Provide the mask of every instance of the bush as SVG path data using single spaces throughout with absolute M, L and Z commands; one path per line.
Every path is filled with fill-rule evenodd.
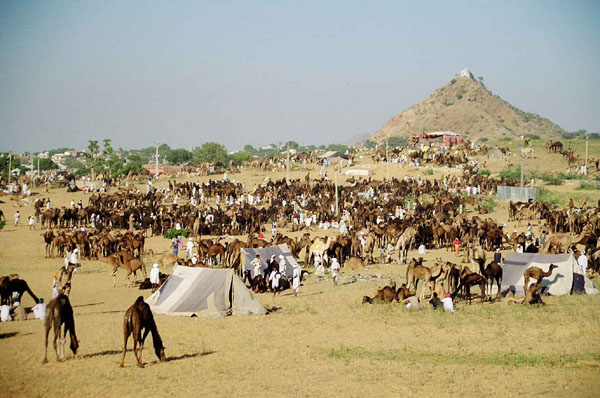
M 593 182 L 581 182 L 579 186 L 575 189 L 580 190 L 595 190 L 599 189 L 599 187 L 597 183 Z
M 184 236 L 182 237 L 188 238 L 189 236 L 189 231 L 186 229 L 182 229 L 178 230 L 173 228 L 167 232 L 166 237 L 167 238 L 169 239 L 176 238 L 179 236 Z
M 524 137 L 527 138 L 534 140 L 539 140 L 541 139 L 540 136 L 533 134 L 525 134 Z
M 495 209 L 497 205 L 497 200 L 495 196 L 487 196 L 482 200 L 481 205 L 482 208 L 486 208 L 489 212 L 493 212 Z
M 463 95 L 462 94 L 458 94 L 457 93 L 456 98 L 460 100 L 461 98 L 462 100 Z
M 434 173 L 433 169 L 431 168 L 427 169 L 425 172 L 424 170 L 424 175 L 433 175 Z
M 488 142 L 489 140 L 489 138 L 485 137 L 482 138 L 481 137 L 479 141 L 482 142 Z
M 556 192 L 547 190 L 543 188 L 540 188 L 536 196 L 536 201 L 541 202 L 546 202 L 554 206 L 558 205 L 561 201 L 560 194 Z
M 521 172 L 520 167 L 516 169 L 510 169 L 504 170 L 499 173 L 500 177 L 507 179 L 519 179 L 521 175 Z
M 484 176 L 488 176 L 492 173 L 487 169 L 480 169 L 477 174 Z
M 574 133 L 566 132 L 561 135 L 562 140 L 563 139 L 575 139 L 577 135 Z

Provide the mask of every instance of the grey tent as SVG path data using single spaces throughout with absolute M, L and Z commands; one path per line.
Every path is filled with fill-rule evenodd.
M 514 290 L 515 294 L 523 295 L 524 275 L 525 270 L 531 267 L 540 267 L 544 272 L 548 270 L 552 263 L 558 266 L 549 277 L 543 279 L 541 283 L 546 286 L 545 293 L 553 295 L 564 295 L 573 293 L 586 294 L 596 294 L 598 291 L 590 280 L 584 275 L 580 266 L 572 254 L 552 254 L 530 253 L 508 253 L 502 266 L 503 272 L 502 291 Z M 535 282 L 529 281 L 530 284 Z
M 266 310 L 253 296 L 241 279 L 235 274 L 233 269 L 212 269 L 181 266 L 177 266 L 171 275 L 158 291 L 151 295 L 146 301 L 155 313 L 186 316 L 199 315 L 207 317 L 219 317 L 229 315 L 265 314 Z
M 293 270 L 294 266 L 299 266 L 288 248 L 287 244 L 281 244 L 279 245 L 261 248 L 243 248 L 245 269 L 251 271 L 253 278 L 254 276 L 254 268 L 251 264 L 251 261 L 255 258 L 257 254 L 259 255 L 263 264 L 262 268 L 263 272 L 266 268 L 266 260 L 275 255 L 277 263 L 280 263 L 279 255 L 283 255 L 285 259 L 285 266 L 283 274 L 287 277 L 293 277 Z
M 499 149 L 495 147 L 494 148 L 490 148 L 487 153 L 487 158 L 490 159 L 503 159 L 503 154 L 500 149 Z

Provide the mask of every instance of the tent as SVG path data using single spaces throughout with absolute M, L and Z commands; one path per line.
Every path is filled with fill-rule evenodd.
M 515 294 L 524 294 L 523 288 L 524 282 L 524 275 L 525 270 L 531 267 L 540 267 L 544 272 L 548 270 L 551 264 L 557 265 L 550 277 L 543 279 L 541 283 L 547 287 L 543 292 L 553 295 L 564 295 L 573 293 L 582 294 L 596 294 L 598 291 L 593 284 L 582 271 L 581 268 L 572 254 L 551 254 L 529 253 L 508 253 L 502 265 L 503 275 L 502 287 L 503 291 L 514 290 Z
M 253 296 L 241 279 L 235 274 L 233 269 L 217 269 L 177 266 L 171 275 L 158 291 L 151 295 L 146 301 L 150 306 L 153 312 L 161 314 L 189 316 L 200 315 L 207 317 L 219 317 L 230 315 L 265 314 L 266 310 Z
M 487 153 L 487 158 L 490 159 L 503 159 L 503 154 L 500 149 L 499 149 L 495 147 L 494 148 L 490 148 Z
M 266 260 L 275 254 L 277 263 L 280 263 L 279 255 L 283 255 L 286 261 L 286 262 L 283 274 L 287 277 L 293 277 L 293 268 L 298 265 L 295 259 L 288 248 L 287 244 L 280 244 L 280 245 L 261 248 L 246 248 L 242 249 L 244 253 L 244 262 L 246 270 L 251 270 L 253 278 L 254 276 L 254 268 L 251 264 L 251 261 L 255 258 L 257 254 L 259 255 L 263 264 L 262 270 L 266 270 Z

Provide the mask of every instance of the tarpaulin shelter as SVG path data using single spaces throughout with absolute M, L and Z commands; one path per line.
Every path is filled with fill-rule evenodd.
M 261 248 L 243 248 L 245 270 L 250 270 L 254 278 L 254 268 L 251 264 L 251 261 L 255 259 L 257 254 L 260 255 L 262 263 L 262 267 L 263 273 L 266 268 L 266 260 L 275 255 L 276 262 L 280 263 L 279 255 L 283 255 L 286 263 L 283 274 L 285 277 L 293 277 L 293 268 L 298 265 L 295 259 L 288 248 L 287 244 L 281 244 L 279 245 Z
M 573 255 L 569 253 L 565 254 L 518 253 L 508 253 L 502 265 L 503 272 L 502 289 L 504 291 L 512 290 L 517 294 L 523 295 L 524 275 L 525 270 L 531 267 L 538 267 L 547 272 L 552 263 L 558 266 L 549 277 L 543 279 L 541 283 L 547 287 L 543 292 L 553 295 L 565 295 L 574 293 L 579 294 L 596 294 L 598 291 L 584 273 Z M 536 282 L 530 280 L 530 284 Z
M 161 287 L 146 300 L 153 312 L 160 314 L 187 316 L 195 315 L 209 317 L 220 317 L 230 315 L 266 314 L 264 307 L 255 299 L 242 280 L 235 273 L 233 269 L 214 269 L 194 267 L 178 266 L 174 268 L 173 273 Z

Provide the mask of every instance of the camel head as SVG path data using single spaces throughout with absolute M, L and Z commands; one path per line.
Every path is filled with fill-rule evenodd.
M 549 268 L 549 272 L 551 273 L 553 269 L 558 268 L 558 266 L 554 264 L 551 264 Z
M 74 355 L 76 355 L 79 345 L 79 340 L 75 338 L 73 338 L 71 339 L 70 348 Z
M 159 349 L 159 347 L 155 347 L 155 352 L 161 363 L 166 361 L 165 347 L 161 346 Z

